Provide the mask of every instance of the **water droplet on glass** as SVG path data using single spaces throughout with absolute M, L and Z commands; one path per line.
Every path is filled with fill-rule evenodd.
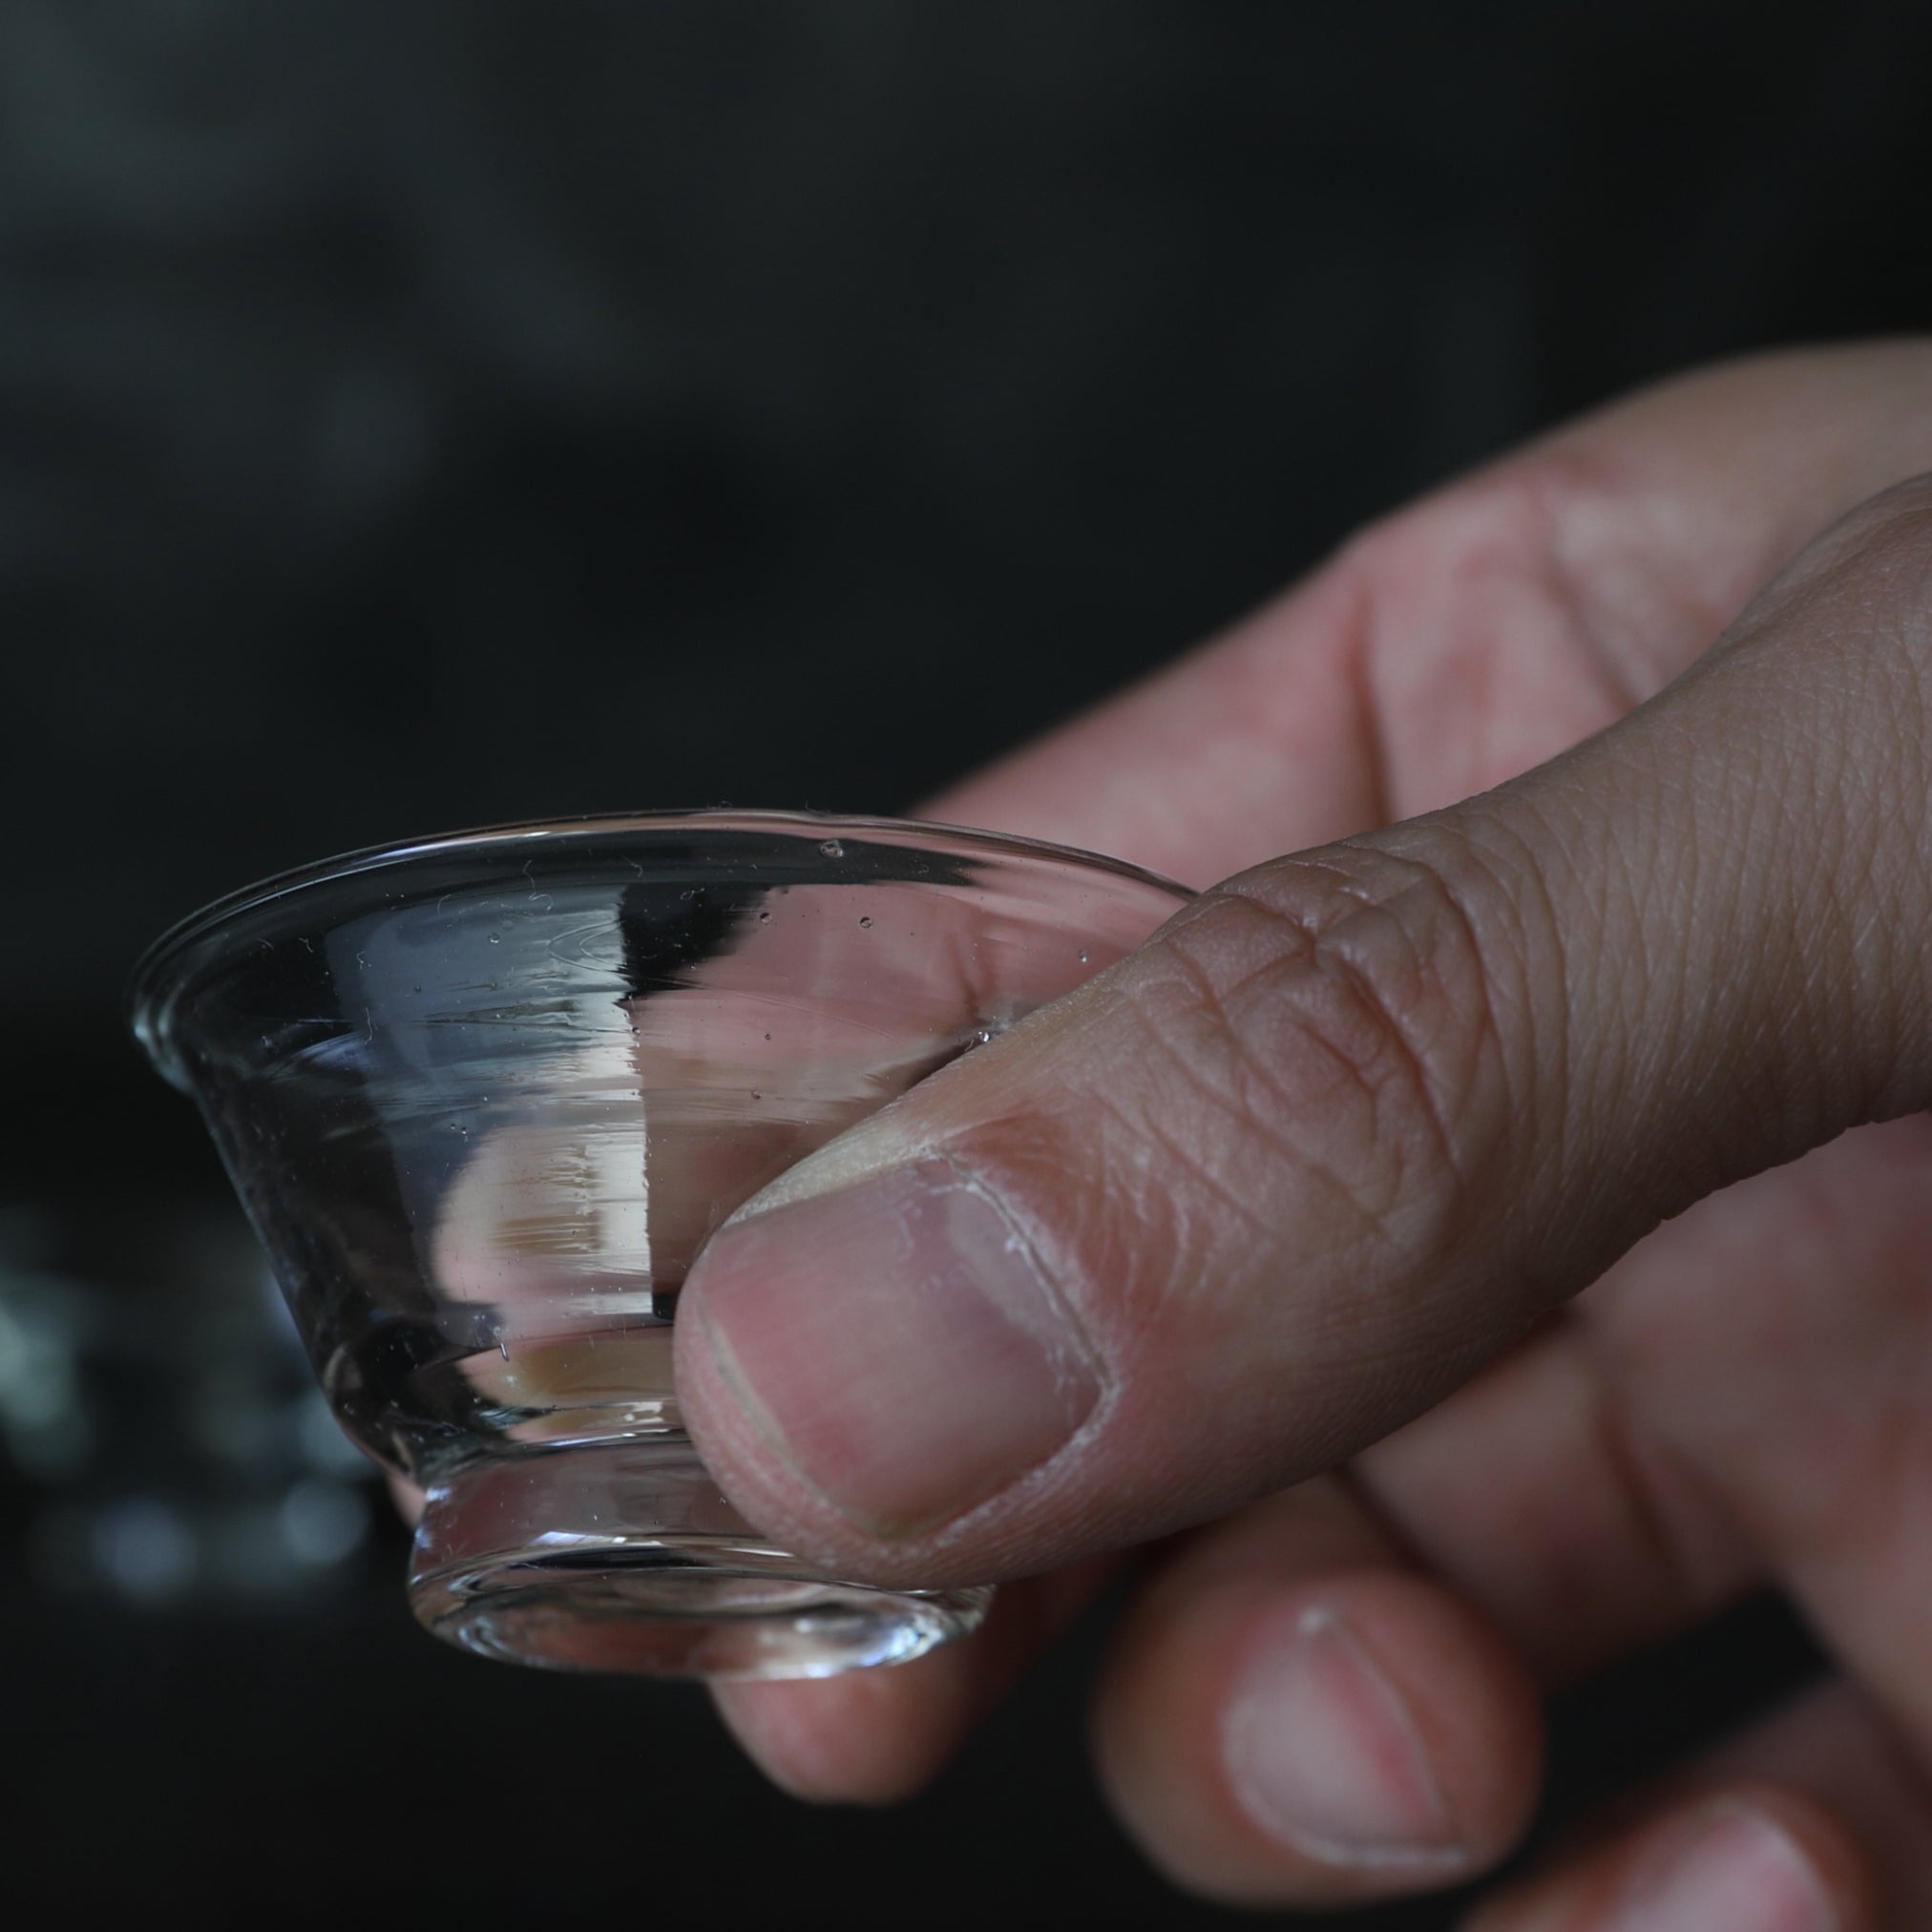
M 496 945 L 500 943 L 500 935 L 496 934 L 493 933 L 488 935 L 488 942 L 492 945 Z
M 1083 965 L 1090 963 L 1090 956 L 1088 950 L 1082 949 L 1078 953 L 1078 962 Z
M 993 1031 L 989 1028 L 982 1027 L 976 1030 L 975 1037 L 976 1043 L 982 1045 L 989 1043 L 994 1037 Z
M 761 922 L 768 921 L 771 916 L 769 911 L 761 911 L 757 916 Z
M 836 859 L 845 856 L 843 843 L 836 838 L 825 840 L 821 843 L 819 849 L 823 856 Z
M 871 928 L 872 924 L 872 919 L 869 916 L 860 916 L 858 923 L 861 928 Z

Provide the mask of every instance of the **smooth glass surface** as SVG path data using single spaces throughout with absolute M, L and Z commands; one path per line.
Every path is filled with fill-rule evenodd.
M 838 1131 L 1127 953 L 1185 900 L 1181 888 L 1094 855 L 948 828 L 775 813 L 716 812 L 560 822 L 427 840 L 337 859 L 237 893 L 174 929 L 141 961 L 132 995 L 135 1030 L 161 1072 L 197 1101 L 278 1272 L 332 1409 L 356 1441 L 427 1492 L 409 1581 L 415 1614 L 434 1633 L 485 1655 L 550 1666 L 721 1676 L 809 1676 L 914 1656 L 977 1624 L 988 1591 L 877 1591 L 818 1575 L 746 1525 L 710 1480 L 684 1436 L 669 1370 L 676 1296 L 702 1241 L 748 1195 Z

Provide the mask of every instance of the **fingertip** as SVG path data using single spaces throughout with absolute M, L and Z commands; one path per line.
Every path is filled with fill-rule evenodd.
M 923 1724 L 905 1723 L 905 1706 L 916 1688 L 906 1684 L 906 1675 L 931 1677 L 921 1665 L 944 1665 L 941 1659 L 898 1667 L 899 1680 L 886 1683 L 870 1672 L 823 1681 L 715 1683 L 711 1688 L 715 1707 L 734 1739 L 767 1778 L 791 1796 L 812 1804 L 881 1807 L 900 1802 L 920 1791 L 942 1764 L 952 1738 Z
M 1870 1864 L 1851 1830 L 1826 1806 L 1787 1785 L 1765 1778 L 1703 1787 L 1607 1838 L 1596 1838 L 1523 1883 L 1487 1901 L 1463 1922 L 1462 1932 L 1879 1932 L 1880 1922 Z
M 1103 1776 L 1124 1820 L 1157 1865 L 1186 1888 L 1234 1903 L 1332 1902 L 1438 1888 L 1465 1881 L 1496 1862 L 1521 1837 L 1534 1804 L 1541 1769 L 1541 1720 L 1530 1679 L 1512 1652 L 1474 1611 L 1433 1581 L 1392 1570 L 1363 1570 L 1282 1584 L 1251 1578 L 1151 1605 L 1124 1640 L 1097 1704 L 1096 1732 Z
M 942 1771 L 973 1730 L 1038 1656 L 1075 1622 L 1117 1566 L 1105 1558 L 1001 1587 L 984 1626 L 970 1637 L 909 1663 L 809 1681 L 717 1683 L 711 1687 L 714 1702 L 728 1730 L 754 1763 L 780 1788 L 808 1803 L 886 1806 L 916 1796 Z

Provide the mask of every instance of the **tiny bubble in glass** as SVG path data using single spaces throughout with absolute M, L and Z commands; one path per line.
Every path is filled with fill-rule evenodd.
M 326 861 L 232 894 L 165 934 L 137 965 L 130 998 L 134 1031 L 161 1073 L 197 1102 L 280 1279 L 332 1411 L 355 1441 L 426 1496 L 407 1582 L 413 1613 L 434 1634 L 476 1653 L 535 1666 L 720 1678 L 808 1677 L 912 1658 L 977 1626 L 990 1590 L 880 1590 L 820 1574 L 747 1524 L 708 1477 L 684 1432 L 670 1372 L 677 1294 L 703 1242 L 736 1207 L 799 1159 L 941 1066 L 1119 960 L 1186 901 L 1185 890 L 1124 863 L 1037 842 L 919 823 L 728 810 L 559 821 L 418 840 Z

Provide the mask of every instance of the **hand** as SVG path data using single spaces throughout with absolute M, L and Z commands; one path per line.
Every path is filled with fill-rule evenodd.
M 1177 1880 L 1220 1898 L 1286 1903 L 1368 1898 L 1468 1879 L 1507 1851 L 1535 1802 L 1541 1694 L 1774 1582 L 1799 1604 L 1844 1672 L 1480 1916 L 1484 1930 L 1691 1925 L 1717 1932 L 1932 1924 L 1932 1817 L 1919 1770 L 1932 1747 L 1932 485 L 1900 481 L 1932 466 L 1932 347 L 1904 342 L 1758 359 L 1668 386 L 1564 430 L 1365 534 L 1299 590 L 1166 675 L 934 803 L 932 815 L 1110 850 L 1203 884 L 1223 879 L 1129 960 L 850 1131 L 754 1200 L 699 1257 L 676 1329 L 680 1391 L 707 1462 L 755 1522 L 845 1575 L 930 1585 L 1018 1577 L 979 1637 L 897 1671 L 721 1691 L 726 1718 L 773 1776 L 808 1796 L 882 1801 L 916 1787 L 1128 1547 L 1168 1537 L 1118 1636 L 1094 1721 L 1099 1768 L 1123 1819 Z

